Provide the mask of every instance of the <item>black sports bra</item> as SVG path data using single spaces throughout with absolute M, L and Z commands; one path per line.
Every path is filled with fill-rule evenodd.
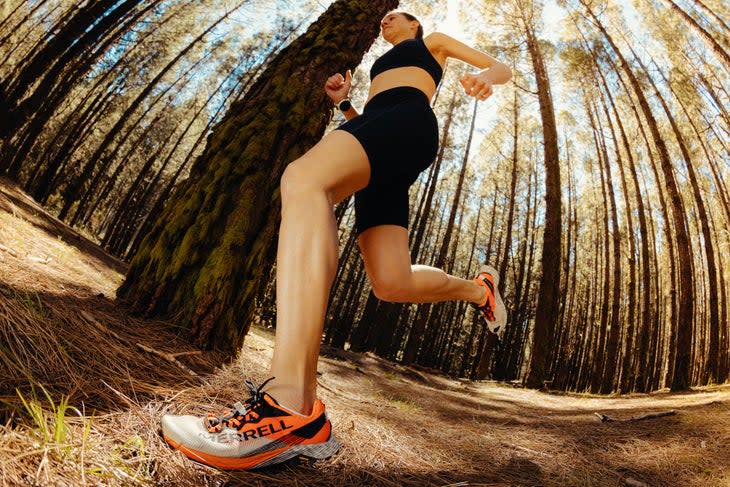
M 393 47 L 375 61 L 372 66 L 370 72 L 370 79 L 371 81 L 379 74 L 388 70 L 400 67 L 407 67 L 411 66 L 421 68 L 428 72 L 433 79 L 435 84 L 438 85 L 442 77 L 443 71 L 440 65 L 429 51 L 422 39 L 415 38 L 402 41 Z

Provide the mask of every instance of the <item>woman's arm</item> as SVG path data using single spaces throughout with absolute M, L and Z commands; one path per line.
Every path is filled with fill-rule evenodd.
M 467 94 L 482 99 L 488 98 L 491 94 L 493 84 L 504 84 L 512 78 L 512 71 L 508 66 L 489 55 L 473 48 L 445 34 L 439 32 L 435 32 L 428 35 L 424 40 L 431 51 L 435 53 L 437 59 L 445 61 L 449 57 L 455 58 L 481 69 L 479 73 L 466 75 L 460 80 Z

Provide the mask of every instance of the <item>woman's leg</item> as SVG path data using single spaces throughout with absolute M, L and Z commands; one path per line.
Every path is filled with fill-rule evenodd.
M 359 236 L 359 244 L 366 270 L 376 296 L 380 299 L 393 302 L 427 303 L 451 300 L 461 300 L 479 303 L 484 301 L 486 293 L 485 287 L 477 284 L 473 281 L 452 276 L 437 268 L 411 264 L 408 242 L 408 230 L 397 225 L 380 225 L 366 230 Z
M 327 135 L 303 156 L 288 165 L 282 177 L 281 184 L 282 212 L 278 244 L 276 279 L 277 305 L 277 323 L 274 351 L 270 372 L 274 379 L 267 388 L 268 392 L 286 407 L 308 415 L 316 398 L 316 369 L 328 297 L 338 261 L 338 239 L 333 206 L 346 197 L 367 186 L 370 176 L 370 167 L 366 153 L 355 137 L 345 131 L 335 130 Z

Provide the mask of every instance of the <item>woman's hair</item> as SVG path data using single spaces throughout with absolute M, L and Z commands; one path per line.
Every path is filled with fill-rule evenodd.
M 424 33 L 423 28 L 419 20 L 413 15 L 409 13 L 402 11 L 394 11 L 390 14 L 398 14 L 403 15 L 406 19 L 410 21 L 414 21 L 418 22 L 418 25 L 416 33 L 416 38 L 420 39 L 423 38 Z

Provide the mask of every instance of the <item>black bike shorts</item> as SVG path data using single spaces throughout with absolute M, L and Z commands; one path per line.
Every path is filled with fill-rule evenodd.
M 433 163 L 437 152 L 439 136 L 437 120 L 424 93 L 415 87 L 397 87 L 377 94 L 366 104 L 362 114 L 340 125 L 337 129 L 346 131 L 356 137 L 366 152 L 370 163 L 371 174 L 368 186 L 355 194 L 356 234 L 378 225 L 392 224 L 408 228 L 409 210 L 409 188 L 416 180 L 419 174 Z

